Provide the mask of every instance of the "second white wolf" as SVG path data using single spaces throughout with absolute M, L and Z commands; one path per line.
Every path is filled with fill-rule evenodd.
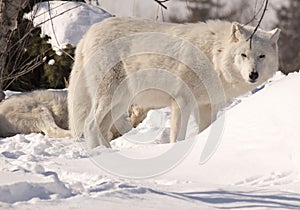
M 58 138 L 71 137 L 71 133 L 68 129 L 68 121 L 67 98 L 67 91 L 62 91 L 38 90 L 36 91 L 13 95 L 0 103 L 0 137 L 6 137 L 18 134 L 40 133 L 41 132 L 52 137 Z
M 115 124 L 119 124 L 117 128 L 123 132 L 129 129 L 127 124 L 128 120 L 124 119 L 123 113 L 127 112 L 129 106 L 134 103 L 146 109 L 154 109 L 171 106 L 171 126 L 170 141 L 174 142 L 185 138 L 187 122 L 191 113 L 195 110 L 200 131 L 206 128 L 216 119 L 217 109 L 230 99 L 245 93 L 262 84 L 273 75 L 278 68 L 278 54 L 277 43 L 280 30 L 265 31 L 260 29 L 255 33 L 251 40 L 251 46 L 249 37 L 254 32 L 254 27 L 221 21 L 210 21 L 206 23 L 186 24 L 180 24 L 160 23 L 144 20 L 129 18 L 109 18 L 91 27 L 77 46 L 75 57 L 75 63 L 70 77 L 68 103 L 70 128 L 74 136 L 84 136 L 90 149 L 100 145 L 110 147 L 111 133 Z M 219 95 L 221 100 L 211 100 L 214 94 Z M 215 90 L 219 83 L 221 89 Z M 214 91 L 221 91 L 215 94 Z

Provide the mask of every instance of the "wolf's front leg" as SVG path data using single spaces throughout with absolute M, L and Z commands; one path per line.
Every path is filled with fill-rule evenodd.
M 216 113 L 213 110 L 210 104 L 203 104 L 198 106 L 198 113 L 195 113 L 196 116 L 195 117 L 197 123 L 199 127 L 199 132 L 201 132 L 207 128 L 208 127 L 209 127 L 212 122 L 215 121 L 216 117 Z
M 181 100 L 177 100 L 177 102 L 175 101 L 172 102 L 171 109 L 171 121 L 170 138 L 170 142 L 173 143 L 177 141 L 178 140 L 183 140 L 185 139 L 188 121 L 191 113 L 191 110 L 190 105 L 189 105 L 185 103 Z

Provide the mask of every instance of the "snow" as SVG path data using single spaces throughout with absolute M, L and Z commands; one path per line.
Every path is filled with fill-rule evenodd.
M 33 11 L 23 16 L 28 19 L 33 20 L 35 26 L 40 26 L 42 30 L 42 36 L 47 35 L 51 37 L 50 43 L 51 43 L 54 49 L 59 49 L 63 48 L 68 44 L 76 46 L 79 41 L 91 25 L 111 16 L 108 12 L 98 7 L 78 2 L 62 1 L 52 1 L 46 2 L 39 3 L 34 6 Z
M 300 181 L 299 177 L 300 161 L 300 132 L 299 128 L 300 120 L 300 100 L 298 96 L 300 87 L 300 73 L 295 73 L 287 76 L 278 75 L 261 89 L 253 94 L 248 94 L 234 100 L 227 107 L 216 123 L 224 118 L 224 125 L 218 148 L 208 161 L 200 164 L 200 158 L 211 130 L 211 126 L 200 134 L 194 135 L 195 131 L 194 119 L 190 119 L 189 126 L 190 137 L 186 140 L 174 144 L 166 143 L 168 137 L 170 112 L 168 108 L 150 112 L 144 122 L 123 137 L 117 139 L 112 142 L 112 149 L 97 148 L 92 151 L 86 151 L 84 141 L 69 138 L 55 139 L 40 134 L 18 135 L 8 138 L 0 139 L 0 209 L 26 209 L 30 207 L 48 209 L 93 209 L 97 207 L 105 209 L 175 209 L 215 209 L 219 208 L 254 209 L 270 208 L 289 209 L 298 209 L 300 205 Z M 171 156 L 165 155 L 171 151 Z M 158 157 L 168 157 L 165 160 Z M 124 157 L 131 161 L 124 161 Z M 175 147 L 178 153 L 174 152 Z
M 131 210 L 170 209 L 196 210 L 201 209 L 300 209 L 300 154 L 300 100 L 299 96 L 300 84 L 300 74 L 296 73 L 285 76 L 278 73 L 269 83 L 253 92 L 232 100 L 224 109 L 218 120 L 198 135 L 193 116 L 189 122 L 187 140 L 172 144 L 168 143 L 170 116 L 170 110 L 166 108 L 149 112 L 146 119 L 136 128 L 112 142 L 112 149 L 98 148 L 88 151 L 83 140 L 67 138 L 57 139 L 40 134 L 18 135 L 7 138 L 0 138 L 0 210 L 51 209 L 63 210 L 68 209 L 127 209 Z M 106 12 L 98 8 L 79 4 L 52 1 L 51 4 L 53 15 L 61 14 L 63 8 L 82 5 L 52 20 L 59 42 L 58 46 L 55 40 L 51 24 L 42 24 L 44 33 L 50 35 L 54 46 L 61 47 L 70 42 L 75 45 L 80 37 L 93 21 L 99 21 L 109 16 Z M 42 18 L 36 25 L 47 19 L 47 3 L 41 3 L 37 8 Z M 7 96 L 18 94 L 11 91 L 6 91 Z

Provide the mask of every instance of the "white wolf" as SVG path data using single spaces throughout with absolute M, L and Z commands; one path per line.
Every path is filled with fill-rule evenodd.
M 0 103 L 0 137 L 6 137 L 21 133 L 26 134 L 34 132 L 39 133 L 41 132 L 50 136 L 59 138 L 66 137 L 71 137 L 71 133 L 68 129 L 68 121 L 67 98 L 67 91 L 57 91 L 40 90 L 36 91 L 13 95 Z
M 247 92 L 262 84 L 273 75 L 278 68 L 278 54 L 277 43 L 280 31 L 278 28 L 271 31 L 257 30 L 250 42 L 249 38 L 255 27 L 243 26 L 238 23 L 232 23 L 221 21 L 210 21 L 206 23 L 184 24 L 161 23 L 131 18 L 110 18 L 92 26 L 79 43 L 75 55 L 75 63 L 70 76 L 68 103 L 70 128 L 74 136 L 85 136 L 88 147 L 93 148 L 100 145 L 110 147 L 109 142 L 115 123 L 119 122 L 117 128 L 124 132 L 129 129 L 121 114 L 126 112 L 131 104 L 137 104 L 146 110 L 171 106 L 171 122 L 170 141 L 174 142 L 185 138 L 187 122 L 192 111 L 199 113 L 196 117 L 200 132 L 207 127 L 216 119 L 217 109 L 229 100 Z M 220 96 L 220 100 L 213 99 L 213 95 Z M 220 93 L 210 93 L 222 90 Z M 216 84 L 220 84 L 221 90 Z

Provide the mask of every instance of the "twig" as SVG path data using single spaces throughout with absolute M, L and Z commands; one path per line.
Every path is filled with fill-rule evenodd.
M 65 54 L 73 60 L 75 60 L 73 56 L 72 56 L 68 53 L 62 48 L 57 36 L 56 32 L 54 28 L 53 18 L 51 14 L 51 11 L 52 9 L 49 1 L 47 2 L 48 6 L 48 11 L 51 24 L 52 31 L 57 45 L 59 50 L 60 51 Z
M 53 17 L 43 21 L 36 25 L 35 27 L 38 27 L 43 24 L 51 20 L 52 19 L 53 19 L 62 15 L 72 10 L 81 6 L 83 5 L 79 4 L 78 5 L 68 9 L 63 12 L 60 13 L 54 16 Z
M 262 10 L 264 6 L 262 3 L 260 7 L 257 11 L 257 8 L 258 0 L 256 0 L 255 5 L 255 7 L 254 16 L 246 23 L 243 25 L 248 25 L 255 20 L 256 20 L 258 15 Z
M 265 0 L 265 4 L 264 9 L 260 18 L 257 25 L 256 26 L 253 32 L 247 40 L 247 41 L 250 40 L 250 49 L 252 49 L 252 42 L 254 34 L 255 34 L 259 27 L 264 16 L 267 9 L 268 4 L 268 0 Z
M 50 2 L 48 0 L 47 4 L 48 8 L 48 11 L 44 12 L 44 13 L 48 12 L 49 16 L 49 19 L 48 19 L 51 23 L 51 28 L 57 45 L 59 50 L 60 51 L 65 54 L 73 60 L 74 60 L 74 57 L 72 56 L 68 53 L 62 48 L 57 36 L 56 32 L 54 28 L 53 18 L 58 17 L 56 16 L 52 17 L 51 11 L 54 9 L 67 3 L 70 3 L 68 2 L 64 3 L 58 6 L 54 7 L 51 8 Z M 69 10 L 67 10 L 60 14 L 64 14 L 67 11 Z M 72 8 L 73 9 L 77 8 L 77 6 Z M 40 16 L 38 15 L 34 17 Z
M 73 57 L 71 54 L 67 52 L 63 49 L 59 49 L 59 51 L 60 51 L 66 55 L 71 59 L 74 61 L 75 61 L 74 55 Z
M 165 18 L 164 17 L 164 15 L 163 8 L 161 6 L 161 11 L 162 19 L 163 23 Z
M 167 8 L 163 3 L 167 2 L 168 1 L 170 0 L 153 0 L 156 2 L 162 7 L 165 9 L 167 9 Z
M 45 23 L 49 21 L 52 21 L 53 19 L 58 17 L 68 12 L 81 6 L 83 5 L 78 4 L 80 5 L 77 5 L 62 12 L 48 19 L 43 21 L 36 25 L 32 28 L 22 37 L 15 43 L 10 47 L 12 48 L 23 41 L 29 36 L 30 36 L 31 32 L 36 28 L 39 27 Z
M 40 16 L 44 15 L 50 11 L 58 8 L 66 4 L 72 3 L 70 2 L 63 2 L 62 4 L 55 6 L 51 8 L 50 9 L 50 10 L 43 12 L 37 15 L 35 13 L 33 18 L 36 18 Z M 37 13 L 38 9 L 37 7 L 36 11 Z
M 57 37 L 56 32 L 54 28 L 53 19 L 52 20 L 51 10 L 51 6 L 49 1 L 47 1 L 48 11 L 48 12 L 50 19 L 51 26 L 54 37 L 56 42 L 59 47 L 60 45 L 60 44 Z

